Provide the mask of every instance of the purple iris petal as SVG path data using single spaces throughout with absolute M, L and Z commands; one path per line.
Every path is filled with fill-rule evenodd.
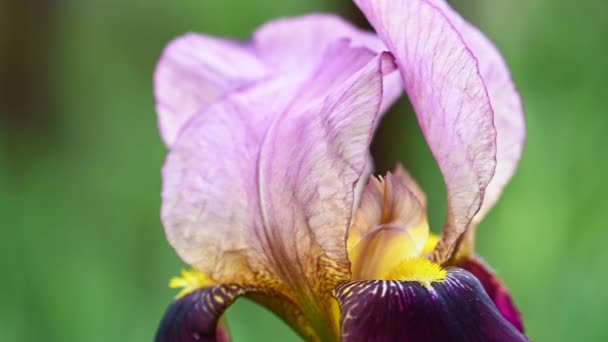
M 416 342 L 455 341 L 503 342 L 529 341 L 499 313 L 479 282 L 472 274 L 461 269 L 449 269 L 445 281 L 432 283 L 432 289 L 428 289 L 416 282 L 386 281 L 359 281 L 343 283 L 336 288 L 335 296 L 340 304 L 342 340 L 347 342 L 358 341 L 412 341 Z
M 485 264 L 485 262 L 477 257 L 471 259 L 467 259 L 459 263 L 459 266 L 470 272 L 480 281 L 488 295 L 492 300 L 503 317 L 516 327 L 519 331 L 523 332 L 524 328 L 520 313 L 513 302 L 513 301 L 509 292 L 496 275 L 491 271 L 490 267 Z
M 211 286 L 191 293 L 181 298 L 174 300 L 168 308 L 160 324 L 155 338 L 155 342 L 189 342 L 193 341 L 214 342 L 221 342 L 230 341 L 228 333 L 219 320 L 224 311 L 240 296 L 246 293 L 246 289 L 236 286 Z

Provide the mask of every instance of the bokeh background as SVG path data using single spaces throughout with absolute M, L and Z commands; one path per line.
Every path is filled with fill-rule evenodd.
M 3 0 L 0 4 L 0 291 L 0 341 L 150 341 L 164 309 L 176 292 L 167 288 L 168 279 L 183 266 L 166 242 L 159 219 L 160 167 L 166 152 L 157 133 L 151 82 L 154 65 L 165 43 L 188 30 L 246 39 L 253 28 L 272 18 L 314 11 L 336 12 L 362 25 L 366 23 L 348 0 L 187 0 L 183 1 Z M 606 37 L 608 33 L 608 1 L 532 0 L 460 0 L 452 4 L 491 37 L 503 53 L 524 99 L 529 138 L 517 173 L 498 204 L 479 229 L 479 252 L 492 264 L 509 287 L 525 319 L 527 332 L 534 341 L 607 341 L 608 296 L 605 289 L 608 257 L 606 219 L 608 213 L 607 148 L 608 115 Z M 380 173 L 386 171 L 399 159 L 414 174 L 429 195 L 432 225 L 439 228 L 444 217 L 445 193 L 438 170 L 423 142 L 407 101 L 402 101 L 387 117 L 373 145 Z M 283 323 L 262 308 L 242 299 L 226 315 L 235 341 L 286 341 L 299 339 Z

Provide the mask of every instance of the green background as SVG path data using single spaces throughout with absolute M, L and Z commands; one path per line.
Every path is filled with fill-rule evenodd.
M 157 133 L 151 85 L 153 67 L 165 43 L 187 30 L 246 39 L 253 28 L 272 18 L 314 11 L 337 12 L 360 24 L 365 23 L 349 0 L 277 0 L 99 1 L 6 1 L 0 2 L 0 119 L 0 267 L 0 341 L 151 341 L 160 316 L 176 291 L 167 288 L 168 279 L 183 266 L 166 242 L 159 219 L 160 167 L 166 153 Z M 607 64 L 608 2 L 555 0 L 461 0 L 453 4 L 493 39 L 506 58 L 525 104 L 528 138 L 519 169 L 500 201 L 480 227 L 478 251 L 492 264 L 509 287 L 524 317 L 528 335 L 535 341 L 607 341 L 608 296 L 605 292 L 608 232 L 605 216 L 608 211 L 607 157 L 605 135 L 608 128 Z M 445 191 L 437 170 L 405 100 L 388 115 L 373 147 L 382 173 L 399 160 L 411 171 L 428 193 L 432 226 L 440 228 L 445 209 Z M 298 338 L 273 315 L 242 299 L 226 313 L 235 341 L 290 340 Z

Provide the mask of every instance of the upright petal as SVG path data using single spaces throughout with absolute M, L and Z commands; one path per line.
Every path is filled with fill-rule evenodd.
M 175 39 L 166 47 L 157 65 L 154 77 L 154 91 L 161 135 L 166 145 L 171 146 L 184 125 L 196 112 L 217 101 L 224 96 L 244 87 L 261 78 L 267 73 L 265 66 L 246 48 L 240 43 L 224 39 L 220 39 L 199 34 L 190 33 Z
M 253 35 L 251 47 L 254 52 L 273 73 L 289 72 L 295 74 L 307 75 L 314 70 L 324 55 L 326 48 L 339 39 L 349 39 L 352 47 L 365 47 L 376 53 L 382 52 L 387 50 L 382 41 L 373 33 L 361 30 L 351 24 L 340 17 L 330 14 L 317 13 L 293 18 L 278 19 L 267 23 L 258 29 Z M 401 81 L 397 73 L 389 73 L 385 76 L 382 105 L 380 113 L 384 113 L 402 94 L 402 88 Z
M 314 76 L 303 85 L 289 77 L 273 78 L 214 105 L 192 119 L 172 148 L 163 170 L 163 201 L 162 216 L 169 241 L 184 260 L 219 282 L 257 285 L 272 289 L 292 298 L 300 304 L 321 338 L 335 335 L 331 303 L 326 294 L 337 282 L 348 278 L 348 262 L 345 243 L 346 231 L 351 218 L 355 186 L 365 167 L 369 143 L 382 96 L 382 76 L 391 70 L 392 60 L 386 53 L 376 57 L 365 48 L 348 48 L 344 42 L 336 42 L 342 48 L 329 48 Z
M 499 52 L 489 39 L 479 30 L 466 21 L 443 0 L 431 0 L 435 5 L 442 10 L 454 27 L 458 30 L 468 47 L 476 58 L 478 63 L 479 71 L 485 83 L 494 113 L 494 123 L 497 133 L 497 162 L 495 174 L 487 188 L 484 197 L 482 207 L 473 219 L 474 223 L 480 222 L 489 210 L 494 205 L 501 193 L 503 188 L 512 176 L 521 156 L 525 139 L 525 125 L 522 105 L 520 97 L 511 78 L 509 70 L 504 60 Z
M 387 54 L 381 54 L 330 94 L 325 101 L 294 115 L 282 115 L 270 128 L 261 150 L 259 164 L 260 196 L 264 234 L 268 239 L 262 242 L 263 249 L 274 258 L 274 268 L 294 292 L 299 301 L 307 304 L 304 309 L 313 321 L 313 326 L 320 327 L 333 318 L 333 301 L 328 295 L 339 280 L 347 279 L 349 275 L 345 241 L 354 202 L 354 189 L 365 168 L 371 137 L 380 106 L 382 87 L 382 74 L 387 71 L 385 65 L 392 65 L 392 58 Z M 345 61 L 345 66 L 350 64 L 343 50 L 335 51 L 336 61 Z M 321 76 L 330 70 L 318 74 L 310 85 L 327 78 Z M 323 67 L 332 66 L 328 61 Z M 329 322 L 333 326 L 337 326 L 337 322 Z
M 340 284 L 333 293 L 340 304 L 341 312 L 341 337 L 344 342 L 363 341 L 414 341 L 418 342 L 449 341 L 485 341 L 500 342 L 529 341 L 502 317 L 475 277 L 466 271 L 454 268 L 449 269 L 445 281 L 433 283 L 430 288 L 413 281 L 357 281 Z
M 325 14 L 314 14 L 304 16 L 280 19 L 268 22 L 255 32 L 250 42 L 244 43 L 192 33 L 177 38 L 166 47 L 156 67 L 154 78 L 154 91 L 160 131 L 165 144 L 170 147 L 184 126 L 194 114 L 206 108 L 224 97 L 252 86 L 259 82 L 282 73 L 287 73 L 303 82 L 308 79 L 324 55 L 328 47 L 337 40 L 347 39 L 352 41 L 352 46 L 366 47 L 377 53 L 385 50 L 383 43 L 373 34 L 358 29 L 337 16 Z M 389 107 L 401 94 L 401 85 L 397 73 L 386 76 L 383 110 Z
M 405 89 L 415 110 L 420 127 L 444 177 L 448 195 L 448 210 L 445 228 L 433 256 L 435 261 L 443 262 L 449 258 L 456 242 L 465 231 L 481 206 L 484 192 L 494 174 L 496 165 L 496 130 L 494 126 L 494 115 L 484 80 L 480 74 L 477 60 L 459 33 L 442 10 L 428 0 L 355 0 L 372 25 L 395 57 L 401 74 Z

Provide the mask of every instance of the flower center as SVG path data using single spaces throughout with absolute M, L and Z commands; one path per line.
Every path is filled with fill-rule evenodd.
M 412 281 L 416 281 L 427 288 L 431 288 L 431 284 L 434 282 L 440 282 L 444 280 L 447 274 L 446 270 L 441 265 L 434 263 L 427 259 L 420 257 L 417 257 L 404 260 L 388 272 L 387 277 L 389 280 Z
M 439 237 L 430 233 L 425 238 L 419 235 L 412 235 L 412 230 L 408 230 L 392 225 L 383 225 L 371 231 L 364 236 L 353 246 L 348 250 L 353 280 L 385 280 L 416 281 L 429 289 L 433 282 L 439 282 L 445 280 L 446 270 L 440 265 L 432 262 L 425 257 L 434 249 Z

